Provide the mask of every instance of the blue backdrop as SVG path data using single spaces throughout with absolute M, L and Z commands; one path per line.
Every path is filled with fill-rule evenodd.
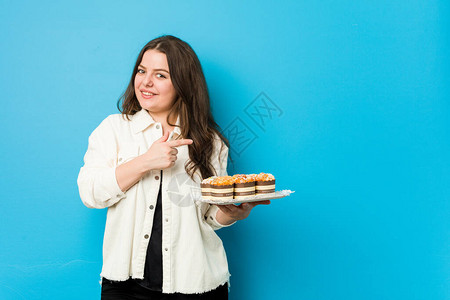
M 329 299 L 337 300 L 370 299 L 450 299 L 450 187 L 449 85 L 450 14 L 448 1 L 419 0 L 343 1 L 128 1 L 17 1 L 0 0 L 0 69 L 3 113 L 1 119 L 1 192 L 0 299 L 100 299 L 101 250 L 106 210 L 86 209 L 79 198 L 76 182 L 90 132 L 108 115 L 116 112 L 116 101 L 127 85 L 137 53 L 147 41 L 162 34 L 173 34 L 189 42 L 200 57 L 209 86 L 214 116 L 231 141 L 233 162 L 228 173 L 268 171 L 276 175 L 279 189 L 295 189 L 294 195 L 256 208 L 249 218 L 219 232 L 224 242 L 232 274 L 230 299 Z

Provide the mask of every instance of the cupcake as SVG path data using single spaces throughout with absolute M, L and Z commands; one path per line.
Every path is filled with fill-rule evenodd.
M 255 196 L 255 177 L 252 176 L 252 174 L 248 175 L 242 174 L 235 174 L 237 175 L 233 175 L 234 187 L 234 199 L 241 200 L 247 199 L 252 197 Z
M 230 176 L 221 176 L 223 177 L 219 177 L 213 178 L 213 179 L 210 184 L 211 184 L 211 200 L 222 201 L 233 200 L 233 196 L 234 188 L 233 178 Z
M 256 195 L 274 193 L 275 191 L 275 178 L 272 174 L 268 173 L 261 173 L 257 175 L 256 176 Z
M 201 183 L 201 194 L 204 199 L 211 199 L 211 183 L 216 176 L 211 176 L 211 177 L 204 179 Z

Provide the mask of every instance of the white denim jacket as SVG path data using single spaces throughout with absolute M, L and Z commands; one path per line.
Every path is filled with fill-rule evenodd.
M 108 208 L 103 245 L 103 267 L 100 276 L 111 280 L 122 281 L 132 278 L 143 278 L 146 253 L 152 230 L 153 219 L 160 183 L 160 170 L 151 171 L 125 193 L 119 188 L 115 175 L 116 167 L 146 152 L 153 143 L 162 136 L 162 125 L 153 120 L 146 110 L 142 110 L 130 117 L 130 121 L 118 114 L 108 116 L 90 135 L 88 149 L 84 158 L 84 165 L 81 169 L 77 180 L 81 199 L 88 208 Z M 187 174 L 184 167 L 189 157 L 188 145 L 177 147 L 179 152 L 174 166 L 163 170 L 162 183 L 162 206 L 163 228 L 162 238 L 163 270 L 163 293 L 182 293 L 189 294 L 209 291 L 228 281 L 230 275 L 225 251 L 221 240 L 214 231 L 225 226 L 216 221 L 217 206 L 193 201 L 194 196 L 199 194 L 200 175 L 196 173 L 193 181 Z M 212 163 L 218 176 L 226 175 L 228 149 L 218 137 L 215 142 Z M 179 135 L 180 131 L 177 126 L 173 133 Z

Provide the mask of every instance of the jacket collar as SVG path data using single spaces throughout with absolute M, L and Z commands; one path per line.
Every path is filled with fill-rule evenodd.
M 143 131 L 152 125 L 156 123 L 149 113 L 144 109 L 141 109 L 141 110 L 132 116 L 131 117 L 131 123 L 132 129 L 134 133 L 142 132 Z M 174 133 L 181 135 L 180 125 L 180 120 L 179 115 L 177 118 L 176 125 L 179 125 L 174 128 Z

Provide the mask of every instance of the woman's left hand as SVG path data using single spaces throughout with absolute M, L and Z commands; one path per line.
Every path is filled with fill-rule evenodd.
M 243 203 L 238 206 L 233 204 L 225 205 L 218 205 L 219 209 L 216 216 L 216 220 L 223 225 L 228 225 L 238 220 L 241 220 L 247 218 L 254 207 L 258 205 L 267 205 L 271 203 L 269 199 L 264 201 L 260 201 L 247 203 Z

